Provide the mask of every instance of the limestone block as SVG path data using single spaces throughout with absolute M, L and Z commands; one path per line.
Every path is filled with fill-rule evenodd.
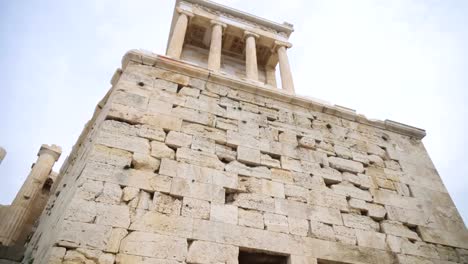
M 156 192 L 155 194 L 154 192 L 153 203 L 153 207 L 155 211 L 161 213 L 169 215 L 181 215 L 182 200 L 163 193 Z
M 151 171 L 155 171 L 159 168 L 160 164 L 160 160 L 157 159 L 150 156 L 150 155 L 138 153 L 134 153 L 132 159 L 132 167 L 135 169 Z
M 138 203 L 134 204 L 133 202 L 128 204 L 130 207 L 144 210 L 148 210 L 153 209 L 152 203 L 151 194 L 145 191 L 140 191 L 138 199 Z
M 214 171 L 213 169 L 213 175 L 212 173 L 213 180 L 213 184 L 216 185 L 227 188 L 232 189 L 237 189 L 238 187 L 238 175 L 234 173 L 228 172 Z
M 444 230 L 427 227 L 422 226 L 418 226 L 418 233 L 420 234 L 423 241 L 433 243 L 449 246 L 466 249 L 468 249 L 468 231 L 465 230 L 451 231 Z
M 239 120 L 238 123 L 238 131 L 240 131 L 245 134 L 255 137 L 258 137 L 260 132 L 259 125 L 256 123 L 252 121 Z
M 288 233 L 289 231 L 289 226 L 287 217 L 283 215 L 269 213 L 265 213 L 264 216 L 264 222 L 267 230 L 274 231 L 272 232 L 277 232 Z
M 139 193 L 139 189 L 134 187 L 125 187 L 123 190 L 123 195 L 122 200 L 126 202 L 127 202 L 136 198 Z
M 96 207 L 97 213 L 95 221 L 96 224 L 101 225 L 117 227 L 126 228 L 130 225 L 130 215 L 129 208 L 124 205 L 114 205 L 98 203 L 97 202 Z
M 162 128 L 150 126 L 151 125 L 144 125 L 146 124 L 137 126 L 139 128 L 136 134 L 140 137 L 145 138 L 156 141 L 164 142 L 166 135 L 166 134 Z
M 216 263 L 237 264 L 238 260 L 239 248 L 235 246 L 197 240 L 193 242 L 190 246 L 188 250 L 187 262 L 192 263 Z
M 294 172 L 292 173 L 293 177 L 293 180 L 295 185 L 310 189 L 320 189 L 324 187 L 325 187 L 325 185 L 323 179 L 318 175 L 311 175 L 307 173 Z
M 320 135 L 321 136 L 316 135 L 320 138 L 317 138 L 313 136 L 308 135 L 308 136 L 303 137 L 299 139 L 299 143 L 298 141 L 300 147 L 308 148 L 310 149 L 314 149 L 315 147 L 316 140 L 320 140 L 319 141 L 323 140 L 322 136 Z
M 208 153 L 215 153 L 215 147 L 216 145 L 214 140 L 198 136 L 196 136 L 193 138 L 193 142 L 191 148 L 191 149 L 200 151 Z
M 209 126 L 211 127 L 214 126 L 215 119 L 215 115 L 197 110 L 179 106 L 177 107 L 172 109 L 171 114 L 180 118 L 184 120 L 192 122 L 197 124 Z
M 264 225 L 263 214 L 260 212 L 253 210 L 247 210 L 240 208 L 238 210 L 238 221 L 239 225 L 249 227 L 255 228 L 264 229 Z
M 288 264 L 317 264 L 317 259 L 312 257 L 308 257 L 302 256 L 291 255 L 289 259 L 289 260 Z
M 129 169 L 117 173 L 111 177 L 102 180 L 107 180 L 121 185 L 134 187 L 142 189 L 149 191 L 154 191 L 169 192 L 172 180 L 172 178 L 164 175 L 159 175 L 149 171 L 144 171 Z
M 334 150 L 336 154 L 339 158 L 350 159 L 352 158 L 352 152 L 349 150 L 350 149 L 341 145 L 335 145 L 334 148 Z
M 314 169 L 312 172 L 313 175 L 317 175 L 321 176 L 326 184 L 334 184 L 342 182 L 343 178 L 342 179 L 342 175 L 339 171 L 329 167 L 324 167 L 326 168 Z
M 237 160 L 240 162 L 251 165 L 260 165 L 260 161 L 261 155 L 260 150 L 258 150 L 242 146 L 238 146 L 237 149 Z
M 354 152 L 353 150 L 352 155 L 352 159 L 357 162 L 360 162 L 364 164 L 369 164 L 369 162 L 370 162 L 367 154 L 366 153 L 358 152 Z
M 299 160 L 290 158 L 285 156 L 281 156 L 281 167 L 286 170 L 290 170 L 298 172 L 303 172 L 302 166 L 300 161 Z
M 386 155 L 386 151 L 379 146 L 375 144 L 367 142 L 366 144 L 367 152 L 368 154 L 375 155 L 379 156 L 384 159 Z
M 372 184 L 371 180 L 369 176 L 364 174 L 357 174 L 357 175 L 359 178 L 360 184 L 360 188 L 366 190 L 368 190 L 372 185 Z
M 342 212 L 347 212 L 349 211 L 348 204 L 346 198 L 346 196 L 337 194 L 334 192 L 326 188 L 318 188 L 320 189 L 310 190 L 310 195 L 308 201 L 309 204 L 328 207 L 340 210 Z
M 274 181 L 280 182 L 288 184 L 292 184 L 293 182 L 293 175 L 290 171 L 281 169 L 272 168 L 271 171 L 271 179 Z
M 331 167 L 341 171 L 344 171 L 354 173 L 360 173 L 364 172 L 364 168 L 362 164 L 362 163 L 357 162 L 340 158 L 333 157 L 329 157 L 328 160 L 330 164 Z
M 266 154 L 261 154 L 260 160 L 260 164 L 266 166 L 270 168 L 281 168 L 281 164 L 279 160 L 272 158 L 270 155 Z
M 153 258 L 140 256 L 130 255 L 119 253 L 116 257 L 116 264 L 125 264 L 129 263 L 136 264 L 180 264 L 181 262 L 174 260 L 169 260 Z
M 219 129 L 211 127 L 204 126 L 199 124 L 189 123 L 184 122 L 181 131 L 185 133 L 190 135 L 203 137 L 212 139 L 216 142 L 220 144 L 225 144 L 226 142 L 226 131 Z
M 313 221 L 310 221 L 310 232 L 311 236 L 315 238 L 333 241 L 335 241 L 335 235 L 333 229 L 334 228 L 330 225 L 315 221 L 311 220 Z
M 179 92 L 180 95 L 188 96 L 196 98 L 200 95 L 200 90 L 198 89 L 187 87 L 182 87 L 180 91 Z
M 381 227 L 382 231 L 387 234 L 394 235 L 394 236 L 405 237 L 414 240 L 420 240 L 420 239 L 417 233 L 411 230 L 407 227 L 398 222 L 391 221 L 387 220 L 383 221 L 382 220 Z
M 330 156 L 334 156 L 335 154 L 333 145 L 324 141 L 320 141 L 320 142 L 316 144 L 316 148 L 317 150 L 322 152 Z
M 156 79 L 153 84 L 155 88 L 172 92 L 177 92 L 177 83 L 170 82 L 162 79 Z
M 222 204 L 212 203 L 211 206 L 210 220 L 232 224 L 237 224 L 238 220 L 238 207 L 233 205 L 227 204 Z
M 89 155 L 89 159 L 99 163 L 107 164 L 122 167 L 130 165 L 131 159 L 132 154 L 130 152 L 115 148 L 112 148 L 100 145 L 94 145 Z
M 167 135 L 165 142 L 168 146 L 177 148 L 182 147 L 190 147 L 190 146 L 192 142 L 192 136 L 181 132 L 174 131 L 170 131 Z
M 146 113 L 151 114 L 171 114 L 171 113 L 173 106 L 173 102 L 169 100 L 166 100 L 169 98 L 159 98 L 151 97 L 149 101 Z
M 249 167 L 243 164 L 236 161 L 233 161 L 228 164 L 227 164 L 225 169 L 227 172 L 231 172 L 235 173 L 239 175 L 248 176 L 259 178 L 271 179 L 271 171 L 267 168 L 262 166 L 258 167 Z
M 377 167 L 383 168 L 385 166 L 384 163 L 384 162 L 381 157 L 380 157 L 376 155 L 369 155 L 368 157 L 369 161 L 369 165 L 370 164 Z
M 343 222 L 345 226 L 358 229 L 374 231 L 378 231 L 379 229 L 379 224 L 371 219 L 370 217 L 360 215 L 352 214 L 342 214 Z
M 192 165 L 185 163 L 177 163 L 176 177 L 182 178 L 188 180 L 194 181 L 202 183 L 211 184 L 213 181 L 213 174 L 218 173 L 219 173 L 219 171 L 209 168 L 201 167 Z
M 236 151 L 229 147 L 224 145 L 216 144 L 215 147 L 215 153 L 221 161 L 222 160 L 229 162 L 236 160 L 237 156 L 237 155 Z
M 332 185 L 331 188 L 334 192 L 338 194 L 366 201 L 372 201 L 372 195 L 367 191 L 358 188 L 348 183 L 339 183 L 341 184 Z
M 406 197 L 398 195 L 397 193 L 386 190 L 377 190 L 373 193 L 374 195 L 374 199 L 375 203 L 397 207 L 412 210 L 418 210 L 418 200 L 414 198 L 410 197 Z
M 192 232 L 193 223 L 193 219 L 185 217 L 174 215 L 167 215 L 152 211 L 148 211 L 139 216 L 133 221 L 129 228 L 129 230 L 157 233 L 171 236 L 184 237 L 190 237 Z
M 239 193 L 234 195 L 234 200 L 233 205 L 239 206 L 239 207 L 247 209 L 251 209 L 268 212 L 275 212 L 275 203 L 274 198 L 255 193 Z
M 337 209 L 327 207 L 319 206 L 311 206 L 310 209 L 310 219 L 313 221 L 317 221 L 322 222 L 328 224 L 332 224 L 341 225 L 343 224 L 343 220 L 342 220 L 340 211 Z
M 113 228 L 110 236 L 109 241 L 105 250 L 107 252 L 114 253 L 118 253 L 120 246 L 120 244 L 122 240 L 128 233 L 127 229 L 121 228 Z
M 141 121 L 146 124 L 151 126 L 169 130 L 180 131 L 181 129 L 182 123 L 182 119 L 175 116 L 159 113 L 160 114 L 156 114 L 146 115 L 142 117 Z
M 105 226 L 94 224 L 75 222 L 64 220 L 60 228 L 60 232 L 56 233 L 58 234 L 57 240 L 58 246 L 69 247 L 82 247 L 94 249 L 105 250 L 109 241 L 112 231 L 112 226 Z
M 397 190 L 396 189 L 392 181 L 384 178 L 377 177 L 373 177 L 373 181 L 376 186 L 383 189 L 393 190 Z
M 200 200 L 192 198 L 186 197 L 183 198 L 182 209 L 182 213 L 181 211 L 182 216 L 190 217 L 192 218 L 209 219 L 210 217 L 210 203 L 207 201 Z
M 386 250 L 387 247 L 386 242 L 386 235 L 384 234 L 373 231 L 364 230 L 356 229 L 355 232 L 356 232 L 357 242 L 359 246 L 374 248 L 384 250 Z
M 189 197 L 202 200 L 209 201 L 216 201 L 224 203 L 224 189 L 221 187 L 216 185 L 194 182 L 179 178 L 174 178 L 172 184 L 170 193 L 171 195 Z
M 241 131 L 238 132 L 229 130 L 226 133 L 227 138 L 226 140 L 228 145 L 233 146 L 242 146 L 255 149 L 260 149 L 260 141 L 253 136 L 246 134 L 245 134 Z
M 174 159 L 175 157 L 175 153 L 173 149 L 169 148 L 166 144 L 156 141 L 152 141 L 151 144 L 151 156 L 161 159 L 163 158 Z
M 176 153 L 176 157 L 178 161 L 180 161 L 204 167 L 207 167 L 219 170 L 223 170 L 224 169 L 224 165 L 218 158 L 215 154 L 197 151 L 185 148 L 178 148 Z
M 382 206 L 377 204 L 371 203 L 367 203 L 366 208 L 367 206 L 368 213 L 367 215 L 375 220 L 379 221 L 384 219 L 387 212 L 385 208 L 385 207 Z
M 367 211 L 368 209 L 368 207 L 365 201 L 364 200 L 360 200 L 355 198 L 350 198 L 348 202 L 351 208 L 356 209 L 359 211 Z
M 262 194 L 275 197 L 281 198 L 285 198 L 284 184 L 277 182 L 264 179 L 262 179 L 261 184 Z
M 300 202 L 307 203 L 307 201 L 309 197 L 309 190 L 305 188 L 299 186 L 286 184 L 284 187 L 284 189 L 285 197 L 288 199 Z
M 435 264 L 431 260 L 416 256 L 398 254 L 397 257 L 398 263 L 401 264 Z M 449 264 L 451 263 L 446 263 Z
M 188 245 L 186 239 L 176 237 L 144 232 L 132 232 L 122 240 L 120 247 L 120 252 L 122 253 L 164 259 L 170 259 L 180 261 L 184 261 L 187 255 L 187 249 Z
M 96 139 L 95 143 L 110 147 L 125 150 L 132 152 L 147 154 L 149 153 L 149 143 L 147 139 L 127 135 L 110 133 L 105 131 L 100 131 Z
M 289 131 L 285 131 L 279 134 L 279 142 L 285 143 L 289 145 L 296 146 L 298 145 L 297 136 L 296 134 Z
M 131 107 L 143 110 L 146 110 L 149 100 L 149 98 L 145 96 L 140 95 L 133 93 L 121 91 L 115 91 L 112 95 L 112 103 L 125 105 Z
M 165 158 L 164 157 L 161 161 L 159 170 L 159 174 L 175 177 L 177 176 L 178 163 L 177 161 Z
M 337 241 L 346 244 L 352 245 L 356 245 L 356 241 L 357 242 L 355 229 L 344 226 L 338 225 L 334 225 L 333 228 L 335 235 Z
M 288 217 L 289 234 L 290 233 L 294 235 L 305 236 L 309 235 L 308 234 L 309 230 L 309 224 L 308 220 L 304 219 L 301 219 L 293 217 Z
M 61 264 L 66 252 L 66 248 L 60 247 L 52 247 L 50 250 L 48 259 L 48 263 L 53 264 Z M 2 263 L 3 260 L 1 260 L 0 263 L 5 264 L 15 264 L 18 262 L 10 262 L 6 261 Z
M 89 201 L 93 201 L 98 194 L 102 193 L 103 187 L 103 182 L 99 181 L 95 181 L 90 179 L 83 179 L 79 186 L 78 185 L 77 191 L 75 197 L 78 198 Z
M 310 217 L 310 207 L 306 204 L 292 200 L 287 199 L 275 198 L 275 213 L 285 215 L 289 217 L 292 217 L 304 219 L 309 219 Z

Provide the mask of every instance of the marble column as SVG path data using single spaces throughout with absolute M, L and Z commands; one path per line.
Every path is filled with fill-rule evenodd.
M 40 202 L 45 199 L 44 194 L 42 190 L 52 170 L 52 167 L 61 155 L 61 148 L 55 145 L 42 145 L 39 151 L 37 161 L 33 166 L 30 173 L 10 206 L 6 211 L 8 215 L 0 215 L 0 219 L 3 219 L 4 224 L 3 228 L 0 228 L 0 237 L 4 244 L 7 245 L 23 243 L 31 231 L 30 229 L 34 223 L 41 214 L 45 205 L 46 204 Z
M 257 63 L 256 46 L 256 39 L 260 36 L 256 34 L 245 30 L 244 35 L 245 42 L 246 64 L 246 75 L 247 79 L 252 79 L 250 80 L 258 81 L 258 67 Z
M 265 67 L 266 79 L 266 84 L 276 88 L 277 87 L 276 76 L 276 71 L 275 67 L 271 66 L 267 66 Z
M 210 48 L 208 62 L 208 69 L 211 70 L 215 71 L 219 71 L 221 65 L 221 61 L 222 41 L 223 29 L 226 28 L 226 24 L 223 23 L 215 20 L 211 20 L 212 28 Z
M 292 75 L 290 66 L 287 54 L 286 49 L 291 47 L 290 43 L 275 41 L 276 48 L 278 56 L 280 71 L 281 80 L 282 84 L 282 89 L 291 94 L 295 93 Z
M 167 56 L 169 56 L 176 59 L 180 59 L 181 54 L 187 29 L 189 18 L 193 17 L 193 13 L 177 8 L 177 12 L 179 13 L 176 23 L 174 27 L 167 52 Z

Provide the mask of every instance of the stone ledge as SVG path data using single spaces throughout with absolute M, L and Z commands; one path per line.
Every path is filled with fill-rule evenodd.
M 161 68 L 172 71 L 179 71 L 191 77 L 198 78 L 207 81 L 241 90 L 258 95 L 273 98 L 280 101 L 304 107 L 319 112 L 330 114 L 341 118 L 393 132 L 420 140 L 426 136 L 425 130 L 390 120 L 375 120 L 369 119 L 361 114 L 357 114 L 355 110 L 341 106 L 328 104 L 328 103 L 307 97 L 290 94 L 280 89 L 273 89 L 268 86 L 226 74 L 213 72 L 189 62 L 177 60 L 150 52 L 142 50 L 131 50 L 126 53 L 122 59 L 122 69 L 124 70 L 130 61 L 142 64 Z

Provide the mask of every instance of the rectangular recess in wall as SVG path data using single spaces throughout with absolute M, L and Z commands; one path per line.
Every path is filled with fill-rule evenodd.
M 288 264 L 288 262 L 289 256 L 260 251 L 246 250 L 241 249 L 239 253 L 239 264 Z

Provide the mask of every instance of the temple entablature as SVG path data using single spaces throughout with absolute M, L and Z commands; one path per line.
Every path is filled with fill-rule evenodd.
M 293 46 L 288 41 L 290 35 L 293 31 L 293 26 L 287 22 L 280 24 L 264 19 L 208 1 L 200 0 L 176 1 L 166 55 L 172 58 L 192 63 L 198 66 L 206 68 L 215 73 L 232 75 L 247 81 L 265 85 L 270 88 L 277 88 L 276 69 L 279 64 L 282 88 L 287 93 L 294 94 L 294 86 L 287 53 L 287 49 Z

